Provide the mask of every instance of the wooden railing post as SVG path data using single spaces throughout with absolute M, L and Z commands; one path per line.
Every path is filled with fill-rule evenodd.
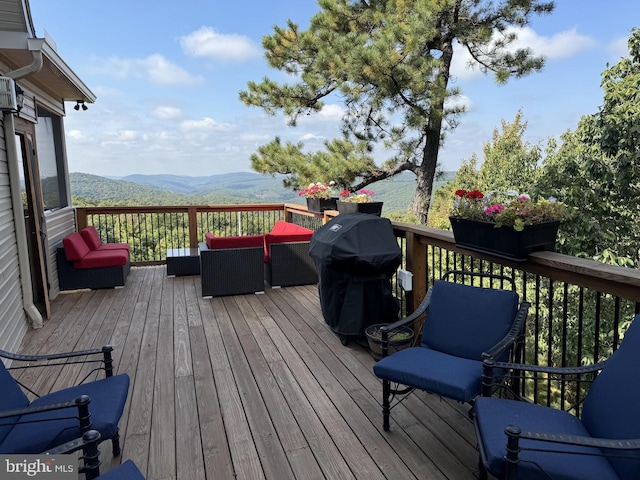
M 87 226 L 87 213 L 85 209 L 83 208 L 76 208 L 76 223 L 77 231 L 81 231 L 83 229 Z
M 413 276 L 413 287 L 411 292 L 407 292 L 407 311 L 410 312 L 415 310 L 427 293 L 427 267 L 426 246 L 420 242 L 420 236 L 413 232 L 406 231 L 406 267 L 408 271 L 412 272 Z
M 199 243 L 199 236 L 197 220 L 197 215 L 198 207 L 190 206 L 188 209 L 189 240 L 190 248 L 197 248 Z M 204 234 L 201 239 L 204 241 Z

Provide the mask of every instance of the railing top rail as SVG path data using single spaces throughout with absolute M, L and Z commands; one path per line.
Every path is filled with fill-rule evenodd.
M 595 260 L 565 255 L 553 252 L 540 252 L 532 253 L 527 262 L 516 262 L 456 247 L 452 232 L 417 225 L 394 222 L 394 228 L 397 233 L 403 236 L 410 234 L 415 235 L 421 244 L 438 246 L 453 252 L 502 265 L 526 272 L 536 274 L 556 280 L 610 294 L 631 300 L 640 302 L 640 270 L 624 267 L 604 264 Z
M 97 214 L 141 213 L 182 213 L 194 210 L 199 211 L 215 212 L 236 211 L 273 211 L 282 210 L 286 204 L 278 203 L 280 204 L 235 204 L 208 206 L 197 205 L 191 206 L 122 206 L 100 207 L 76 207 L 76 210 L 84 212 L 88 215 Z

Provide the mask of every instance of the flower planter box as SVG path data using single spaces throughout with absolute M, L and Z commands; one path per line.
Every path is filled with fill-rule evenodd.
M 337 208 L 336 203 L 338 199 L 336 198 L 330 198 L 326 199 L 322 198 L 306 198 L 308 211 L 316 213 L 320 213 L 326 210 L 336 210 Z
M 517 231 L 510 227 L 495 228 L 493 223 L 470 220 L 456 217 L 450 217 L 456 244 L 458 247 L 515 261 L 525 261 L 530 253 L 538 251 L 555 251 L 556 237 L 560 221 L 550 222 L 526 226 L 523 231 Z
M 408 327 L 400 327 L 389 332 L 389 346 L 388 355 L 407 348 L 413 345 L 414 334 L 412 329 Z M 368 342 L 371 355 L 377 360 L 382 359 L 382 339 L 380 329 L 380 327 L 388 324 L 375 324 L 366 328 L 365 333 Z
M 340 214 L 355 213 L 366 213 L 381 216 L 383 202 L 367 202 L 363 203 L 349 202 L 345 202 L 338 200 L 337 205 L 337 209 Z

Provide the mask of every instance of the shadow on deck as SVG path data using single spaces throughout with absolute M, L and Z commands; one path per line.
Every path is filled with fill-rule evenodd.
M 264 294 L 211 298 L 201 298 L 199 276 L 167 277 L 165 266 L 133 268 L 124 289 L 62 293 L 52 305 L 53 316 L 42 329 L 29 331 L 23 344 L 22 353 L 41 353 L 113 345 L 117 373 L 128 372 L 133 382 L 121 425 L 122 457 L 113 459 L 107 442 L 102 450 L 103 471 L 131 457 L 150 480 L 179 479 L 367 479 L 469 479 L 478 478 L 474 429 L 467 417 L 467 407 L 422 392 L 410 396 L 392 412 L 391 432 L 382 432 L 381 383 L 372 373 L 373 359 L 366 350 L 356 345 L 345 347 L 323 321 L 315 285 L 267 290 Z M 41 390 L 57 389 L 71 382 L 60 368 L 57 374 L 36 379 Z

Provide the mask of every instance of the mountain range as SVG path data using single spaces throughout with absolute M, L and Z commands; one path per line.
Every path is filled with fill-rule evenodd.
M 120 177 L 104 177 L 83 173 L 70 173 L 71 191 L 75 205 L 177 205 L 251 203 L 304 203 L 304 199 L 298 197 L 297 193 L 283 186 L 283 176 L 271 176 L 248 172 L 231 173 L 198 177 L 170 175 L 149 175 L 137 174 Z M 415 178 L 413 174 L 406 172 L 393 178 L 378 182 L 367 187 L 376 192 L 376 200 L 385 201 L 385 211 L 406 212 L 412 202 L 415 189 Z M 452 173 L 445 173 L 443 182 L 452 177 Z

